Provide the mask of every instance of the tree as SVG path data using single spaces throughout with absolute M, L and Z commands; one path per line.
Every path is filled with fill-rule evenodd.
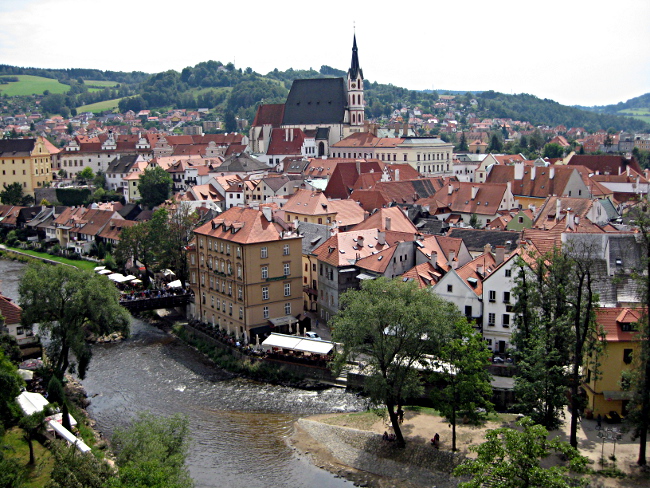
M 236 120 L 234 112 L 232 110 L 228 110 L 225 114 L 224 123 L 226 132 L 236 132 L 238 127 L 237 126 L 237 120 Z
M 50 403 L 56 403 L 61 407 L 62 419 L 62 426 L 68 430 L 72 431 L 69 415 L 69 409 L 66 395 L 62 384 L 56 376 L 52 376 L 47 387 L 47 396 Z
M 50 414 L 49 411 L 41 410 L 40 412 L 36 412 L 30 415 L 24 415 L 20 421 L 20 426 L 23 430 L 23 436 L 29 447 L 29 465 L 35 465 L 35 458 L 33 442 L 38 435 L 43 431 L 45 422 L 45 417 Z
M 445 388 L 433 390 L 432 397 L 435 407 L 448 419 L 452 426 L 452 451 L 456 451 L 456 435 L 457 415 L 460 411 L 470 420 L 475 422 L 481 420 L 485 414 L 493 409 L 493 405 L 489 400 L 492 394 L 492 388 L 490 382 L 491 377 L 485 366 L 489 363 L 491 354 L 480 332 L 476 331 L 464 318 L 459 318 L 454 324 L 451 336 L 445 339 L 438 356 L 440 361 L 436 364 L 439 371 L 432 374 L 433 381 L 446 383 Z
M 557 143 L 549 143 L 544 146 L 543 157 L 548 158 L 558 158 L 562 157 L 564 151 L 562 147 Z
M 24 468 L 15 460 L 5 457 L 4 453 L 0 450 L 0 487 L 7 488 L 20 488 L 24 486 L 23 484 L 25 476 Z
M 92 181 L 94 179 L 95 175 L 91 168 L 90 167 L 86 167 L 80 171 L 76 176 L 77 180 L 82 184 L 86 184 L 88 181 Z
M 57 377 L 62 378 L 66 371 L 77 369 L 80 378 L 83 379 L 92 354 L 86 339 L 88 334 L 103 335 L 117 331 L 128 336 L 130 314 L 119 305 L 119 291 L 106 277 L 63 265 L 52 266 L 39 263 L 29 265 L 19 285 L 20 305 L 23 309 L 22 320 L 25 325 L 30 326 L 34 323 L 39 323 L 40 332 L 49 337 L 48 356 L 51 360 Z M 78 364 L 70 363 L 70 352 L 73 352 Z
M 459 143 L 456 149 L 458 151 L 469 151 L 468 146 L 465 134 L 465 132 L 461 132 L 461 135 Z
M 161 243 L 154 237 L 160 234 L 152 232 L 154 225 L 151 221 L 147 221 L 138 223 L 130 227 L 124 228 L 120 234 L 120 240 L 115 250 L 115 255 L 118 262 L 125 264 L 132 260 L 134 266 L 138 266 L 138 263 L 144 267 L 144 283 L 146 287 L 149 283 L 150 269 L 156 260 L 157 252 Z M 158 211 L 153 214 L 157 217 L 161 214 L 156 215 Z
M 639 438 L 639 452 L 637 463 L 643 466 L 647 464 L 647 458 L 646 447 L 648 432 L 650 428 L 650 320 L 649 316 L 650 306 L 650 258 L 650 202 L 647 195 L 628 213 L 636 226 L 645 252 L 642 263 L 642 268 L 637 271 L 637 278 L 641 286 L 643 309 L 642 315 L 637 325 L 638 329 L 637 337 L 640 343 L 639 352 L 635 356 L 629 379 L 632 398 L 628 406 L 628 422 L 634 427 L 634 436 Z
M 138 187 L 141 197 L 142 203 L 150 207 L 154 207 L 161 204 L 170 197 L 173 183 L 172 176 L 159 166 L 146 168 L 140 177 Z
M 5 356 L 4 352 L 0 348 L 0 427 L 2 427 L 18 415 L 19 409 L 15 400 L 20 393 L 21 389 L 24 385 L 24 381 L 20 377 L 17 372 L 17 367 Z
M 476 229 L 480 228 L 480 224 L 478 218 L 478 216 L 474 213 L 472 213 L 470 217 L 469 224 L 469 226 Z
M 517 262 L 519 272 L 515 280 L 514 292 L 516 297 L 517 329 L 513 336 L 520 372 L 515 381 L 515 390 L 521 399 L 520 406 L 527 415 L 548 428 L 559 426 L 562 407 L 567 403 L 567 389 L 571 415 L 570 444 L 577 448 L 577 435 L 578 419 L 584 403 L 580 390 L 583 366 L 589 355 L 597 360 L 601 350 L 601 339 L 595 319 L 595 309 L 598 303 L 598 296 L 595 290 L 595 283 L 599 278 L 594 257 L 598 255 L 599 245 L 589 237 L 576 235 L 567 242 L 563 249 L 557 248 L 543 255 L 533 251 Z
M 180 202 L 176 208 L 170 211 L 169 216 L 165 215 L 166 227 L 162 240 L 163 247 L 160 251 L 159 261 L 161 267 L 173 269 L 176 275 L 184 287 L 189 277 L 189 271 L 187 247 L 193 236 L 193 231 L 198 221 L 198 216 L 187 202 Z
M 143 411 L 129 428 L 116 431 L 113 437 L 113 444 L 116 454 L 116 463 L 119 468 L 119 477 L 111 479 L 106 486 L 110 488 L 192 488 L 193 484 L 185 464 L 188 451 L 188 443 L 189 423 L 187 418 L 178 414 L 168 418 L 162 418 Z
M 499 136 L 499 134 L 495 133 L 493 133 L 491 137 L 489 146 L 488 147 L 488 152 L 493 153 L 499 153 L 503 150 L 503 145 Z
M 334 340 L 344 344 L 343 350 L 337 353 L 333 367 L 336 372 L 342 370 L 349 359 L 362 355 L 368 374 L 365 383 L 365 388 L 371 400 L 377 404 L 385 404 L 397 438 L 397 445 L 404 446 L 404 440 L 394 406 L 422 392 L 422 378 L 416 367 L 422 363 L 426 355 L 434 353 L 439 349 L 439 344 L 449 327 L 461 316 L 454 305 L 425 290 L 420 290 L 415 283 L 379 278 L 363 281 L 360 290 L 349 290 L 341 296 L 339 313 L 333 319 Z
M 496 488 L 573 488 L 586 485 L 582 480 L 568 476 L 569 470 L 578 473 L 584 472 L 588 459 L 579 455 L 576 449 L 557 438 L 551 440 L 547 439 L 548 432 L 543 426 L 537 425 L 528 417 L 516 422 L 521 430 L 506 427 L 487 431 L 486 440 L 483 444 L 470 446 L 470 450 L 477 453 L 476 459 L 468 459 L 454 470 L 454 476 L 473 476 L 470 482 L 459 483 L 461 488 L 479 488 L 485 486 Z M 540 461 L 549 456 L 552 451 L 562 455 L 568 459 L 568 465 L 543 468 Z
M 23 200 L 23 187 L 19 182 L 15 182 L 8 185 L 5 182 L 3 185 L 4 191 L 0 192 L 0 199 L 3 204 L 10 205 L 21 205 Z
M 62 441 L 55 441 L 49 444 L 49 448 L 53 455 L 55 460 L 51 474 L 51 480 L 47 488 L 103 488 L 110 479 L 116 476 L 116 471 L 105 461 L 96 457 L 92 452 L 82 453 L 74 446 L 70 446 Z

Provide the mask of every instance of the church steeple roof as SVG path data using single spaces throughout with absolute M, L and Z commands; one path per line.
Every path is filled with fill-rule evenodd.
M 352 55 L 351 66 L 348 72 L 349 79 L 357 79 L 358 76 L 363 80 L 363 73 L 360 67 L 358 57 L 358 52 L 356 40 L 356 34 L 354 34 L 353 41 Z

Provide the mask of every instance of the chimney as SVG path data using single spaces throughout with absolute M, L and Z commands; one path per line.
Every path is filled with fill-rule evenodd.
M 391 229 L 391 218 L 389 217 L 385 217 L 385 230 L 390 231 Z
M 553 179 L 555 175 L 555 169 L 552 165 L 549 169 L 549 179 Z
M 476 271 L 478 275 L 482 277 L 483 275 L 483 264 L 477 264 L 477 266 Z
M 357 175 L 360 175 L 361 173 L 360 161 L 358 159 L 356 162 L 356 167 Z
M 395 181 L 399 181 L 399 169 L 396 169 L 395 172 Z
M 285 141 L 288 141 L 289 139 L 289 133 L 291 129 L 286 128 L 285 131 Z
M 457 266 L 457 262 L 454 261 L 456 255 L 455 251 L 450 251 L 449 254 L 448 264 L 451 268 L 455 269 Z
M 448 195 L 451 195 L 453 192 L 453 187 L 450 183 L 448 186 Z
M 290 141 L 292 142 L 294 138 L 294 131 L 293 129 L 289 129 L 290 131 Z
M 479 188 L 475 186 L 473 186 L 471 190 L 471 198 L 473 201 L 476 197 L 479 190 Z
M 517 180 L 522 180 L 524 175 L 524 168 L 523 164 L 519 163 L 517 163 L 513 165 L 514 169 L 514 179 Z
M 378 244 L 383 246 L 384 245 L 386 244 L 385 236 L 385 232 L 380 231 L 379 233 L 378 231 Z
M 360 249 L 361 248 L 364 246 L 364 237 L 362 236 L 358 236 L 357 239 L 357 245 Z
M 484 247 L 484 254 L 487 254 L 492 252 L 492 248 L 491 244 L 487 243 Z
M 437 267 L 437 257 L 438 259 L 437 253 L 436 251 L 432 251 L 431 255 L 430 262 L 434 267 Z
M 268 206 L 265 206 L 261 208 L 263 215 L 267 220 L 269 222 L 273 222 L 272 213 L 272 208 Z
M 496 246 L 495 251 L 495 261 L 497 265 L 503 263 L 505 256 L 505 246 Z
M 530 180 L 533 181 L 535 180 L 536 172 L 536 166 L 533 165 L 530 170 Z
M 561 202 L 559 198 L 557 198 L 556 201 L 556 213 L 555 220 L 557 223 L 560 219 L 561 211 Z
M 575 229 L 575 225 L 574 214 L 571 208 L 567 208 L 566 215 L 566 224 L 569 229 L 573 230 Z

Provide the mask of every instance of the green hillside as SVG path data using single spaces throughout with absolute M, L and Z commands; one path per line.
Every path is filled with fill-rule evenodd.
M 62 94 L 67 92 L 71 87 L 61 83 L 54 79 L 28 75 L 17 75 L 6 78 L 12 79 L 17 77 L 19 81 L 11 81 L 6 84 L 0 84 L 0 92 L 9 96 L 17 96 L 40 95 L 46 90 L 54 94 Z M 5 77 L 0 75 L 0 81 Z
M 116 111 L 118 108 L 120 99 L 115 99 L 111 100 L 108 100 L 86 105 L 81 106 L 76 108 L 78 113 L 86 112 L 101 113 L 107 111 Z

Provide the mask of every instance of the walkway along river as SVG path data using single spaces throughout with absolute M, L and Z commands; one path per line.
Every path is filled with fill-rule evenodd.
M 364 409 L 363 400 L 338 388 L 315 392 L 258 383 L 234 377 L 215 367 L 201 355 L 173 337 L 142 321 L 133 319 L 130 339 L 121 343 L 94 346 L 94 353 L 84 385 L 92 403 L 88 410 L 97 423 L 98 429 L 109 436 L 117 427 L 124 426 L 137 411 L 147 410 L 157 415 L 168 416 L 180 411 L 189 417 L 192 437 L 188 465 L 197 488 L 216 487 L 334 487 L 351 486 L 348 482 L 314 466 L 306 458 L 297 456 L 284 440 L 291 434 L 294 421 L 300 417 L 321 413 Z M 0 260 L 1 292 L 17 301 L 17 286 L 26 265 L 16 262 Z

